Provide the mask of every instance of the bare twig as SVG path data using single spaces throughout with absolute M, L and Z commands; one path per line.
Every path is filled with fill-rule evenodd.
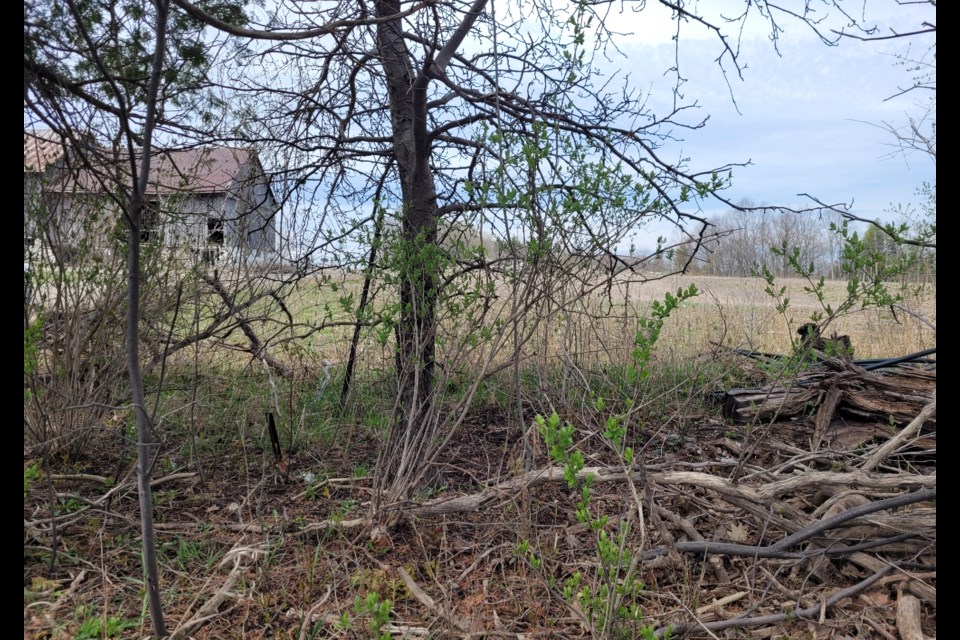
M 263 544 L 242 546 L 238 543 L 226 553 L 218 566 L 222 567 L 230 562 L 234 564 L 218 590 L 187 620 L 180 623 L 170 636 L 174 639 L 182 638 L 216 617 L 220 606 L 229 599 L 238 597 L 232 590 L 238 579 L 248 569 L 248 563 L 256 562 L 266 551 Z
M 310 608 L 306 613 L 302 622 L 298 638 L 301 640 L 308 640 L 308 635 L 310 632 L 310 626 L 313 622 L 314 615 L 318 609 L 326 603 L 333 591 L 332 587 L 328 584 L 326 591 L 322 597 L 314 604 Z
M 741 618 L 705 623 L 690 623 L 661 627 L 655 631 L 655 637 L 661 638 L 669 633 L 674 637 L 705 629 L 713 631 L 736 627 L 768 625 L 777 623 L 796 618 L 816 618 L 820 616 L 822 609 L 830 609 L 842 600 L 862 592 L 891 571 L 892 567 L 887 566 L 881 569 L 868 578 L 852 586 L 837 592 L 823 603 L 781 614 L 771 614 L 745 618 Z

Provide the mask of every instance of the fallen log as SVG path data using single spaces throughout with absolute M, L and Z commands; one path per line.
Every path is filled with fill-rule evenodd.
M 821 391 L 816 388 L 806 388 L 795 385 L 791 387 L 771 387 L 747 389 L 732 389 L 727 392 L 724 400 L 723 411 L 725 417 L 744 423 L 756 420 L 763 421 L 774 419 L 783 419 L 801 415 L 820 402 Z
M 885 424 L 906 425 L 932 400 L 936 386 L 936 366 L 926 368 L 900 367 L 879 371 L 867 371 L 852 363 L 832 359 L 829 364 L 839 370 L 832 372 L 815 371 L 799 376 L 787 385 L 768 385 L 760 388 L 728 390 L 724 397 L 723 412 L 726 417 L 742 423 L 780 419 L 815 413 L 825 400 L 829 400 L 816 421 L 818 432 L 822 434 L 835 413 L 880 421 Z M 928 427 L 935 428 L 935 415 L 927 421 Z

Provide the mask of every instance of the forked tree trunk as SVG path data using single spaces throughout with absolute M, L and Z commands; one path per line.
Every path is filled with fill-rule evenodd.
M 380 64 L 386 78 L 393 135 L 393 151 L 401 181 L 402 205 L 402 246 L 399 259 L 401 309 L 397 330 L 396 364 L 399 388 L 399 410 L 393 423 L 387 452 L 382 456 L 379 484 L 388 500 L 407 499 L 414 483 L 424 475 L 423 465 L 436 454 L 436 444 L 431 440 L 433 417 L 435 352 L 439 277 L 441 265 L 437 236 L 439 214 L 434 176 L 430 163 L 431 143 L 428 128 L 427 90 L 431 79 L 440 77 L 484 9 L 487 0 L 475 0 L 443 47 L 436 40 L 425 56 L 422 68 L 415 70 L 404 36 L 402 19 L 377 23 L 377 44 Z M 401 12 L 401 0 L 376 0 L 377 18 L 396 16 Z

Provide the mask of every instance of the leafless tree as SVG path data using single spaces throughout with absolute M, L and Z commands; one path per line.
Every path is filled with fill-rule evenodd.
M 142 284 L 141 233 L 147 206 L 146 199 L 155 131 L 165 120 L 164 106 L 173 102 L 170 93 L 187 87 L 175 77 L 189 68 L 178 56 L 184 54 L 186 32 L 170 37 L 169 0 L 116 5 L 109 3 L 24 4 L 24 103 L 26 124 L 41 123 L 54 132 L 54 141 L 69 152 L 65 159 L 69 173 L 60 179 L 75 185 L 81 178 L 121 215 L 126 227 L 126 301 L 124 341 L 132 407 L 137 423 L 137 482 L 139 498 L 145 585 L 154 634 L 159 638 L 167 635 L 161 604 L 150 484 L 154 457 L 151 452 L 156 436 L 146 401 L 140 357 Z M 102 145 L 91 138 L 106 130 L 112 145 Z M 82 217 L 81 206 L 67 215 Z M 97 206 L 97 215 L 104 214 L 104 206 Z M 25 324 L 33 321 L 25 311 Z M 92 233 L 103 234 L 103 225 Z

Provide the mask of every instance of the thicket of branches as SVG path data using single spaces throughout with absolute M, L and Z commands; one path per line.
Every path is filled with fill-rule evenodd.
M 493 0 L 402 3 L 398 0 L 310 5 L 300 2 L 251 5 L 183 0 L 69 0 L 24 4 L 24 137 L 48 128 L 104 199 L 88 211 L 64 211 L 25 203 L 25 223 L 55 248 L 59 216 L 89 216 L 73 228 L 96 235 L 104 218 L 126 230 L 126 240 L 105 248 L 77 230 L 79 252 L 50 252 L 53 261 L 24 274 L 25 429 L 40 455 L 49 456 L 65 436 L 100 425 L 106 407 L 129 410 L 137 423 L 138 482 L 147 591 L 155 635 L 165 636 L 152 537 L 151 480 L 162 430 L 157 424 L 157 409 L 171 355 L 192 350 L 195 384 L 201 343 L 243 351 L 270 379 L 272 405 L 279 411 L 274 378 L 291 374 L 293 366 L 276 352 L 336 327 L 348 327 L 340 398 L 349 397 L 361 339 L 375 339 L 393 350 L 393 407 L 376 472 L 369 522 L 390 528 L 430 474 L 467 415 L 481 382 L 497 371 L 513 371 L 515 415 L 523 425 L 527 397 L 521 386 L 521 366 L 542 355 L 528 346 L 550 320 L 572 312 L 598 322 L 612 313 L 612 283 L 643 282 L 642 262 L 624 262 L 614 250 L 647 220 L 668 220 L 682 230 L 678 242 L 658 248 L 657 257 L 679 248 L 675 271 L 687 270 L 718 235 L 701 213 L 705 199 L 739 208 L 723 196 L 731 165 L 703 167 L 666 160 L 658 153 L 664 141 L 705 124 L 679 96 L 663 113 L 650 110 L 648 98 L 625 76 L 602 76 L 603 57 L 616 55 L 617 38 L 608 3 L 533 3 L 495 7 Z M 200 260 L 166 261 L 164 251 L 140 250 L 151 164 L 166 150 L 212 144 L 254 147 L 265 158 L 282 204 L 282 237 L 275 263 L 253 274 L 242 261 L 211 271 Z M 731 78 L 740 72 L 736 35 L 747 20 L 763 20 L 776 40 L 783 21 L 798 19 L 828 42 L 839 38 L 808 4 L 799 14 L 765 2 L 749 2 L 732 18 L 667 1 L 680 47 L 687 28 L 705 28 L 715 34 L 719 60 Z M 363 272 L 362 290 L 338 300 L 346 316 L 297 317 L 287 305 L 289 293 L 314 285 L 339 294 L 326 278 L 344 267 Z M 669 308 L 654 323 L 637 323 L 637 358 L 647 357 Z M 834 1 L 822 3 L 843 28 L 867 38 L 873 33 Z M 466 389 L 451 395 L 448 382 L 460 372 L 470 372 Z M 608 294 L 598 309 L 584 302 L 597 293 Z M 102 345 L 103 335 L 122 335 L 124 344 Z M 148 399 L 143 372 L 151 376 L 153 404 Z M 124 358 L 128 383 L 119 383 Z

